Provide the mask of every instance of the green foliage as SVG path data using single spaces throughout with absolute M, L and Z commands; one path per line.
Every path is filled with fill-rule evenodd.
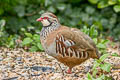
M 60 20 L 61 24 L 81 29 L 84 33 L 88 35 L 92 38 L 99 49 L 102 55 L 99 60 L 94 61 L 93 70 L 92 76 L 89 72 L 87 75 L 89 80 L 111 80 L 111 78 L 106 76 L 103 74 L 99 75 L 101 76 L 95 77 L 95 76 L 98 72 L 96 68 L 100 68 L 102 70 L 106 72 L 110 72 L 111 66 L 109 63 L 105 63 L 104 60 L 109 56 L 106 51 L 106 45 L 109 41 L 103 38 L 107 37 L 105 36 L 110 36 L 114 37 L 115 40 L 120 40 L 120 14 L 119 16 L 120 8 L 120 0 L 72 0 L 0 0 L 0 46 L 3 46 L 11 48 L 17 47 L 26 47 L 32 52 L 39 51 L 43 51 L 43 49 L 40 42 L 40 35 L 36 33 L 39 33 L 42 25 L 38 22 L 36 22 L 36 19 L 40 17 L 40 15 L 46 11 L 50 11 L 57 15 L 59 20 Z M 15 41 L 19 40 L 23 42 L 18 43 Z M 116 54 L 112 55 L 115 56 L 120 57 Z
M 93 80 L 92 76 L 89 74 L 91 73 L 87 73 L 87 76 L 88 80 Z
M 41 35 L 37 34 L 32 35 L 31 33 L 27 33 L 26 31 L 25 36 L 27 36 L 23 39 L 22 44 L 22 46 L 26 46 L 29 47 L 29 51 L 34 52 L 39 51 L 43 51 L 43 49 L 40 42 L 40 36 Z
M 4 19 L 6 20 L 6 24 L 5 29 L 7 33 L 12 34 L 17 34 L 21 35 L 20 29 L 23 27 L 27 29 L 27 27 L 31 26 L 35 27 L 35 30 L 40 30 L 41 28 L 41 24 L 37 22 L 36 23 L 36 19 L 40 17 L 40 13 L 41 14 L 46 11 L 50 11 L 56 14 L 58 17 L 61 23 L 67 26 L 75 27 L 79 28 L 83 28 L 83 26 L 91 27 L 93 25 L 97 27 L 94 27 L 98 29 L 100 33 L 104 33 L 105 36 L 111 36 L 115 37 L 116 40 L 120 39 L 120 30 L 119 32 L 120 26 L 120 18 L 119 13 L 115 13 L 120 11 L 119 5 L 120 1 L 118 0 L 85 0 L 74 0 L 76 1 L 70 0 L 11 0 L 13 1 L 7 0 L 0 0 L 0 18 Z M 96 5 L 90 5 L 92 4 L 98 4 Z M 111 7 L 109 6 L 113 6 L 113 8 Z M 98 8 L 95 7 L 97 6 Z M 97 9 L 100 8 L 102 9 Z M 116 12 L 113 11 L 115 10 Z
M 96 79 L 91 76 L 90 73 L 87 73 L 87 77 L 88 79 L 86 80 L 107 80 L 107 77 L 106 79 L 104 74 L 97 78 Z
M 92 76 L 89 72 L 87 75 L 88 80 L 108 80 L 108 77 L 109 79 L 110 80 L 111 80 L 113 79 L 104 75 L 105 74 L 100 75 L 102 76 L 96 77 L 97 71 L 98 73 L 97 68 L 99 68 L 103 70 L 103 71 L 110 72 L 111 68 L 111 64 L 103 62 L 109 55 L 107 54 L 105 54 L 101 56 L 100 59 L 95 61 L 92 69 L 93 73 Z
M 5 20 L 0 20 L 0 45 L 2 45 L 2 42 L 3 44 L 6 39 L 5 37 L 6 33 L 4 30 L 5 22 Z
M 93 25 L 89 28 L 88 29 L 85 25 L 84 28 L 83 27 L 82 31 L 91 37 L 92 37 L 100 51 L 100 53 L 104 54 L 98 59 L 94 62 L 92 70 L 93 71 L 92 75 L 89 73 L 87 73 L 87 79 L 90 80 L 107 80 L 109 78 L 111 80 L 112 78 L 108 77 L 103 74 L 97 77 L 96 76 L 97 72 L 98 74 L 97 68 L 99 68 L 104 71 L 106 72 L 110 72 L 111 68 L 111 64 L 104 62 L 104 61 L 109 55 L 108 53 L 107 55 L 106 48 L 106 44 L 110 41 L 103 39 L 99 38 L 102 36 L 99 36 L 97 30 L 96 30 L 94 25 Z
M 116 54 L 118 53 L 113 53 L 112 56 L 119 57 L 120 57 L 120 55 Z
M 110 54 L 104 54 L 104 55 L 100 57 L 100 60 L 101 62 L 105 60 L 109 55 Z
M 88 35 L 92 38 L 97 38 L 98 36 L 98 32 L 95 28 L 95 25 L 93 25 L 89 28 L 91 29 L 87 28 L 87 26 L 84 26 L 82 30 L 81 28 L 81 31 Z
M 16 39 L 18 39 L 18 35 L 14 34 L 15 35 L 10 35 L 5 31 L 5 27 L 6 21 L 4 20 L 0 20 L 0 46 L 4 46 L 14 48 L 16 43 L 15 42 Z
M 109 6 L 113 6 L 113 7 L 115 11 L 116 12 L 120 12 L 120 0 L 88 0 L 89 2 L 93 4 L 97 4 L 97 7 L 100 8 L 104 8 Z
M 120 12 L 120 5 L 116 5 L 115 4 L 114 9 L 116 12 Z

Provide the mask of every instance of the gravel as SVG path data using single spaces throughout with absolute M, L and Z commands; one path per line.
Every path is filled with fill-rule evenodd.
M 0 80 L 83 80 L 87 79 L 87 75 L 86 77 L 87 72 L 91 72 L 91 67 L 93 64 L 94 60 L 92 59 L 90 59 L 80 65 L 73 68 L 72 74 L 66 74 L 68 67 L 64 66 L 63 64 L 59 62 L 55 59 L 53 57 L 49 56 L 43 52 L 37 52 L 33 53 L 31 52 L 27 52 L 20 48 L 15 49 L 11 50 L 6 48 L 0 48 Z M 116 80 L 119 80 L 120 75 L 120 71 L 119 69 L 115 70 L 112 69 L 111 72 L 106 74 L 106 75 L 111 76 Z M 108 58 L 110 59 L 106 59 L 106 63 L 107 62 L 113 63 L 120 62 L 120 58 L 112 57 Z M 62 72 L 62 71 L 63 69 L 64 74 L 64 76 Z M 58 64 L 60 64 L 61 68 L 60 68 Z M 62 70 L 61 69 L 62 67 Z

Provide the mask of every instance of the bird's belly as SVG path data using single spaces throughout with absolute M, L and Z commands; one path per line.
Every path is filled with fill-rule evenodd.
M 58 55 L 56 52 L 56 43 L 54 42 L 53 44 L 52 42 L 50 46 L 45 45 L 47 46 L 45 46 L 45 51 L 48 55 L 53 56 L 53 57 Z
M 73 67 L 80 64 L 86 60 L 89 58 L 83 58 L 83 59 L 72 57 L 67 57 L 69 56 L 63 57 L 60 55 L 59 55 L 55 57 L 57 60 L 67 66 L 72 68 Z

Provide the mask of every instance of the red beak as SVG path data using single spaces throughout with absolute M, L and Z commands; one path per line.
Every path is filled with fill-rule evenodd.
M 35 21 L 42 21 L 43 19 L 44 18 L 39 18 Z

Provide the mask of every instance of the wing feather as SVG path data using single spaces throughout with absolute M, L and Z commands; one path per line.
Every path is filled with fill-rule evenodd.
M 57 39 L 58 41 L 58 42 L 60 45 L 61 46 L 56 48 L 58 49 L 56 50 L 60 50 L 59 51 L 55 51 L 60 53 L 64 56 L 65 55 L 72 57 L 75 56 L 73 57 L 80 58 L 87 58 L 91 55 L 88 54 L 95 52 L 95 56 L 97 52 L 96 44 L 95 46 L 95 44 L 91 38 L 82 32 L 80 32 L 80 30 L 72 28 L 67 28 L 69 29 L 61 30 L 57 33 L 56 41 Z M 57 48 L 61 48 L 63 49 L 59 49 Z M 62 50 L 64 51 L 61 51 Z

